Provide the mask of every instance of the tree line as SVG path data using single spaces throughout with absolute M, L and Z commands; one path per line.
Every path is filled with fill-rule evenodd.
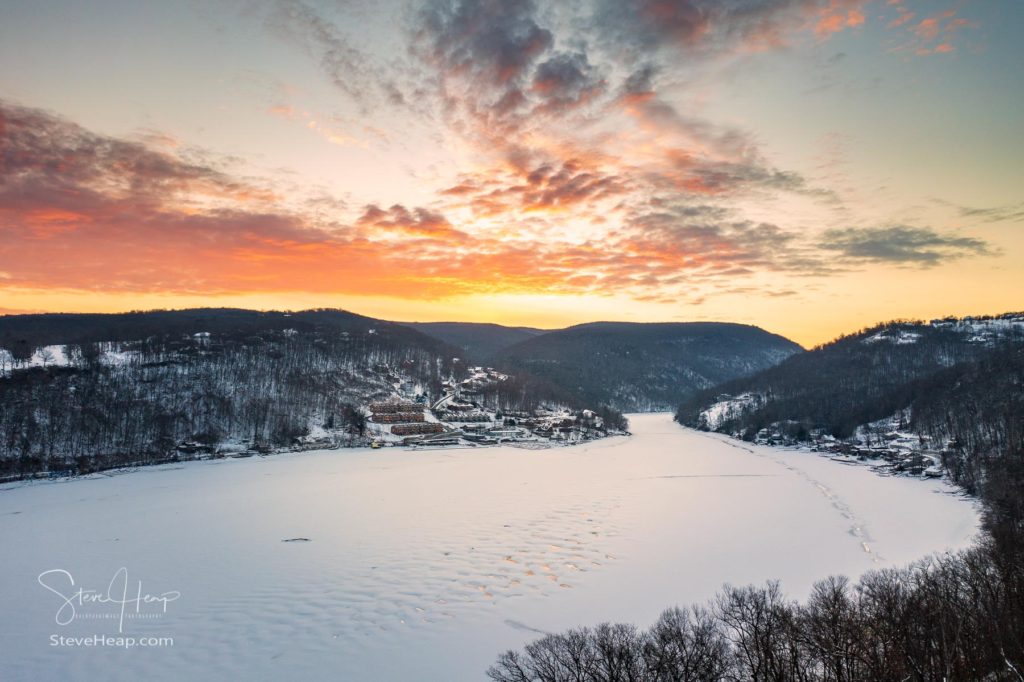
M 630 624 L 603 624 L 547 635 L 519 650 L 502 653 L 486 674 L 495 682 L 677 682 L 715 680 L 773 682 L 935 681 L 960 680 L 1024 680 L 1024 495 L 1024 450 L 1017 449 L 990 460 L 985 481 L 977 490 L 984 505 L 982 536 L 975 547 L 959 552 L 925 558 L 907 567 L 871 571 L 854 583 L 836 575 L 819 581 L 803 604 L 786 598 L 777 582 L 745 587 L 727 586 L 706 605 L 668 608 L 654 625 L 644 631 Z
M 316 427 L 357 442 L 365 423 L 358 407 L 374 397 L 389 397 L 402 382 L 415 382 L 424 390 L 439 393 L 441 380 L 459 369 L 444 357 L 381 331 L 374 333 L 280 330 L 269 329 L 256 333 L 196 337 L 169 335 L 116 345 L 118 357 L 111 361 L 107 353 L 111 344 L 86 343 L 68 346 L 69 366 L 14 369 L 0 379 L 0 476 L 18 476 L 47 471 L 83 473 L 116 466 L 151 463 L 184 456 L 181 445 L 213 451 L 224 442 L 242 443 L 254 450 L 290 445 Z

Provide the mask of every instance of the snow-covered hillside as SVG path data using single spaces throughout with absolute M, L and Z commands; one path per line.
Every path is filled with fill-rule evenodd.
M 984 317 L 949 318 L 932 320 L 924 326 L 929 329 L 950 331 L 962 335 L 967 343 L 982 344 L 990 344 L 1004 339 L 1024 336 L 1024 313 L 1009 313 L 1000 316 Z M 899 345 L 916 344 L 922 337 L 922 332 L 913 330 L 914 323 L 895 323 L 884 327 L 863 339 L 863 343 L 868 344 L 887 342 Z
M 0 375 L 9 375 L 11 371 L 18 369 L 58 367 L 72 367 L 85 364 L 85 359 L 80 356 L 79 348 L 63 344 L 54 344 L 36 348 L 30 357 L 22 361 L 17 360 L 8 350 L 0 348 Z M 132 344 L 114 343 L 98 343 L 98 361 L 105 366 L 119 366 L 140 360 L 142 353 L 130 349 Z
M 968 341 L 975 343 L 988 343 L 1002 338 L 1024 335 L 1024 313 L 1010 313 L 1005 315 L 990 317 L 977 317 L 951 318 L 931 321 L 930 326 L 940 329 L 949 329 L 968 336 Z
M 726 421 L 738 418 L 745 410 L 755 408 L 764 402 L 763 396 L 758 394 L 745 393 L 735 397 L 724 395 L 718 400 L 700 413 L 700 426 L 708 430 L 716 430 Z

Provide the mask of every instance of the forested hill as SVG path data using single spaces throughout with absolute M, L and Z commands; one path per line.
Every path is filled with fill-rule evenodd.
M 406 327 L 335 310 L 317 310 L 295 313 L 267 313 L 241 310 L 207 309 L 112 315 L 49 315 L 0 317 L 0 475 L 66 469 L 83 472 L 131 462 L 159 461 L 183 443 L 194 442 L 200 447 L 221 447 L 236 443 L 259 449 L 288 445 L 307 434 L 329 434 L 335 439 L 360 436 L 363 420 L 359 407 L 374 399 L 417 393 L 439 394 L 442 380 L 461 374 L 462 365 L 453 361 L 459 350 Z
M 749 377 L 727 382 L 681 403 L 676 419 L 685 425 L 728 433 L 750 439 L 766 428 L 800 441 L 820 431 L 842 439 L 853 436 L 859 427 L 903 411 L 909 411 L 909 427 L 940 447 L 950 447 L 943 459 L 955 478 L 969 486 L 977 472 L 970 460 L 1024 447 L 1024 314 L 1016 313 L 994 317 L 950 319 L 922 322 L 890 322 L 839 339 Z
M 303 333 L 331 334 L 345 332 L 364 335 L 373 328 L 380 335 L 376 341 L 440 350 L 445 346 L 434 337 L 421 334 L 403 325 L 383 321 L 336 309 L 324 309 L 295 312 L 260 311 L 224 308 L 204 308 L 183 310 L 161 310 L 108 314 L 61 313 L 0 316 L 0 347 L 8 351 L 17 359 L 29 359 L 39 347 L 58 345 L 77 345 L 101 342 L 135 342 L 147 339 L 176 339 L 186 335 L 207 334 L 223 339 L 241 340 L 254 335 L 292 330 Z
M 403 324 L 458 348 L 462 349 L 466 359 L 474 363 L 486 364 L 491 362 L 496 354 L 515 344 L 545 333 L 545 330 L 527 327 L 511 327 L 488 323 L 438 322 L 422 323 L 415 322 Z
M 578 394 L 585 401 L 610 405 L 625 412 L 674 408 L 683 399 L 704 388 L 769 367 L 802 350 L 796 343 L 753 326 L 708 322 L 682 323 L 639 323 L 597 322 L 545 333 L 511 346 L 495 356 L 494 363 L 510 372 L 525 371 L 548 380 Z

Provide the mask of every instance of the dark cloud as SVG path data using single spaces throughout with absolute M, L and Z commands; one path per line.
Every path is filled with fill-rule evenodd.
M 730 49 L 745 40 L 762 40 L 777 33 L 787 14 L 805 3 L 800 0 L 599 0 L 595 5 L 592 21 L 595 28 L 605 39 L 634 54 L 637 58 L 663 47 L 679 50 L 707 52 Z
M 678 187 L 695 193 L 706 194 L 728 194 L 754 189 L 800 192 L 806 189 L 806 181 L 800 174 L 766 167 L 756 163 L 711 162 L 697 163 L 692 162 L 681 165 L 680 173 L 667 176 L 670 181 Z
M 106 198 L 131 197 L 133 201 L 159 204 L 163 198 L 184 193 L 222 199 L 265 201 L 274 197 L 267 189 L 238 179 L 208 165 L 198 164 L 141 143 L 94 134 L 68 121 L 38 109 L 23 107 L 0 101 L 0 133 L 2 140 L 0 151 L 0 202 L 7 209 L 45 199 L 50 203 L 65 205 L 69 210 L 79 203 Z
M 717 196 L 730 196 L 751 192 L 800 194 L 833 203 L 838 200 L 833 191 L 810 185 L 801 173 L 771 167 L 744 136 L 737 133 L 734 140 L 727 129 L 716 135 L 712 130 L 705 130 L 703 143 L 716 143 L 724 150 L 731 150 L 739 159 L 735 161 L 721 160 L 694 153 L 685 148 L 669 148 L 664 151 L 664 162 L 648 173 L 651 185 L 659 191 L 674 190 L 683 194 Z
M 847 59 L 847 53 L 843 52 L 837 52 L 826 59 L 823 66 L 827 68 L 835 66 L 839 64 Z
M 539 26 L 534 17 L 536 5 L 530 0 L 435 0 L 427 3 L 421 14 L 420 37 L 424 39 L 427 52 L 434 62 L 449 72 L 464 74 L 484 85 L 508 86 L 522 81 L 539 56 L 552 46 L 554 38 L 550 31 Z
M 1024 221 L 1024 203 L 1014 205 L 1010 205 L 989 207 L 958 207 L 961 216 L 967 218 L 974 218 L 982 220 L 986 222 L 1019 222 Z
M 352 40 L 333 22 L 316 9 L 298 0 L 274 0 L 265 21 L 273 32 L 300 43 L 317 62 L 334 85 L 344 92 L 365 112 L 372 106 L 383 102 L 398 106 L 408 105 L 405 89 L 399 80 L 397 71 L 380 64 L 365 52 L 354 45 Z
M 585 168 L 578 161 L 571 160 L 564 162 L 559 169 L 549 165 L 539 166 L 528 174 L 526 185 L 520 185 L 524 209 L 547 208 L 571 205 L 591 200 L 598 200 L 624 193 L 626 189 L 626 181 L 619 176 Z
M 457 203 L 470 206 L 479 215 L 497 215 L 519 211 L 528 212 L 573 208 L 581 218 L 595 219 L 590 204 L 629 193 L 633 188 L 625 177 L 579 159 L 569 159 L 563 162 L 548 161 L 537 164 L 526 162 L 509 170 L 464 175 L 458 184 L 441 191 L 442 196 L 454 198 Z
M 902 226 L 893 226 L 880 228 L 858 228 L 836 229 L 827 231 L 820 246 L 825 250 L 838 252 L 845 260 L 888 263 L 929 267 L 965 257 L 991 255 L 992 251 L 986 242 L 976 238 L 944 235 L 930 229 Z
M 575 108 L 592 100 L 606 90 L 606 83 L 589 62 L 588 57 L 582 51 L 572 53 L 558 53 L 553 55 L 537 67 L 533 75 L 531 92 L 541 100 L 542 109 L 560 111 Z
M 596 0 L 590 20 L 591 28 L 602 37 L 604 43 L 614 45 L 619 52 L 635 61 L 646 60 L 660 50 L 683 52 L 690 56 L 706 56 L 729 52 L 752 52 L 785 46 L 793 34 L 809 29 L 820 39 L 863 23 L 865 19 L 861 9 L 870 0 Z
M 378 231 L 393 232 L 415 237 L 420 237 L 443 240 L 461 240 L 469 237 L 465 233 L 455 229 L 442 214 L 420 207 L 411 210 L 397 203 L 386 210 L 374 205 L 367 206 L 363 214 L 357 221 L 357 225 L 364 228 L 372 228 Z
M 660 68 L 653 63 L 646 63 L 641 65 L 629 74 L 623 83 L 622 88 L 623 95 L 627 97 L 632 96 L 637 96 L 652 95 L 654 91 L 653 81 Z
M 620 99 L 627 113 L 635 117 L 642 126 L 670 136 L 680 144 L 685 144 L 687 148 L 667 149 L 667 155 L 692 161 L 699 156 L 749 162 L 758 161 L 759 154 L 756 143 L 750 134 L 735 127 L 717 124 L 704 118 L 685 114 L 679 108 L 660 97 L 652 90 L 642 89 L 627 93 Z M 627 86 L 639 88 L 651 87 L 646 76 L 635 80 L 636 72 L 627 81 Z M 648 71 L 645 67 L 639 74 Z
M 626 251 L 657 255 L 684 269 L 702 270 L 717 278 L 741 276 L 759 270 L 787 271 L 805 274 L 822 274 L 830 269 L 815 251 L 803 245 L 799 234 L 770 223 L 728 219 L 729 211 L 720 207 L 705 205 L 669 205 L 664 207 L 635 211 L 619 234 L 619 242 Z
M 193 163 L 140 143 L 95 134 L 53 114 L 0 101 L 0 225 L 7 239 L 0 243 L 0 269 L 10 272 L 8 283 L 24 286 L 52 285 L 103 289 L 133 287 L 137 290 L 163 285 L 180 290 L 199 290 L 215 276 L 216 252 L 224 256 L 233 251 L 259 251 L 273 244 L 322 243 L 335 239 L 329 231 L 309 228 L 301 217 L 273 210 L 274 195 L 259 185 L 234 178 L 221 170 Z M 198 256 L 206 250 L 211 258 Z
M 750 191 L 795 192 L 831 198 L 829 193 L 809 186 L 801 175 L 772 167 L 762 156 L 752 134 L 687 113 L 658 94 L 658 76 L 666 70 L 655 52 L 622 70 L 621 55 L 610 45 L 589 48 L 587 39 L 572 40 L 574 51 L 558 49 L 566 40 L 544 25 L 536 3 L 531 0 L 431 0 L 417 17 L 416 52 L 434 68 L 448 120 L 452 127 L 526 175 L 543 168 L 554 169 L 580 156 L 598 157 L 608 140 L 589 138 L 584 132 L 590 119 L 624 120 L 628 133 L 633 133 L 645 167 L 629 170 L 631 190 L 646 194 L 672 189 L 685 194 L 727 195 Z M 614 3 L 614 8 L 599 3 L 598 13 L 624 13 L 632 17 L 615 30 L 638 32 L 642 43 L 646 31 L 663 32 L 683 41 L 697 40 L 705 23 L 714 20 L 717 32 L 732 32 L 795 2 L 679 2 L 639 0 Z M 504 188 L 487 185 L 483 193 L 465 185 L 447 190 L 447 194 L 475 195 L 475 207 L 492 215 L 512 205 L 507 196 L 519 193 L 527 206 L 543 207 L 608 196 L 604 189 L 617 192 L 625 185 L 620 178 L 594 179 L 581 174 L 566 179 L 563 174 L 552 180 L 555 186 L 538 193 L 535 182 L 524 187 L 516 177 Z M 622 156 L 605 165 L 622 167 L 631 161 L 631 148 L 614 150 Z M 651 149 L 665 148 L 663 159 L 652 158 Z M 617 84 L 607 81 L 614 73 Z
M 471 115 L 497 122 L 527 106 L 526 88 L 532 71 L 538 61 L 553 45 L 554 37 L 551 31 L 540 26 L 535 19 L 536 4 L 531 0 L 430 0 L 420 12 L 415 37 L 415 51 L 437 70 L 448 110 L 466 107 Z

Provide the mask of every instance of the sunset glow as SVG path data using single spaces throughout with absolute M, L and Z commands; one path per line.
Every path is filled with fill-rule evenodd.
M 727 320 L 755 324 L 809 346 L 883 319 L 995 313 L 1024 308 L 1024 134 L 1024 82 L 1018 38 L 1024 27 L 1024 6 L 981 0 L 760 0 L 753 2 L 654 0 L 549 3 L 515 0 L 320 3 L 281 0 L 213 3 L 8 3 L 0 17 L 0 313 L 232 306 L 263 309 L 335 307 L 386 319 L 482 321 L 548 327 L 605 319 L 640 321 Z

